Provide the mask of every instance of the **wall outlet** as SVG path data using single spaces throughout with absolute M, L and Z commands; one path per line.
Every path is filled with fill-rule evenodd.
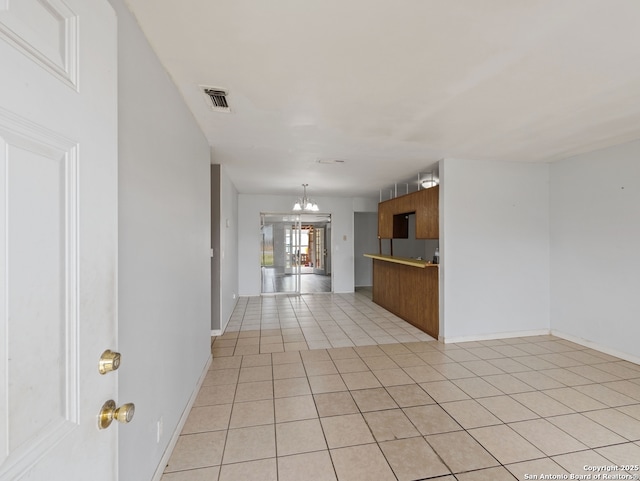
M 156 442 L 159 444 L 163 434 L 163 418 L 162 416 L 158 419 L 157 424 L 157 437 Z
M 235 300 L 236 298 L 236 293 L 233 293 L 232 295 L 232 299 Z

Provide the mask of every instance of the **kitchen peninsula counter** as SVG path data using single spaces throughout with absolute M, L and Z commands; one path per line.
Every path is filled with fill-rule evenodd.
M 373 259 L 400 264 L 407 265 L 420 268 L 433 267 L 438 267 L 438 264 L 434 264 L 430 262 L 420 259 L 414 258 L 410 258 L 394 256 L 387 255 L 369 254 L 364 254 L 365 257 L 368 257 Z
M 373 259 L 373 301 L 438 340 L 439 328 L 439 274 L 438 265 L 422 260 L 385 255 L 370 254 L 363 255 Z

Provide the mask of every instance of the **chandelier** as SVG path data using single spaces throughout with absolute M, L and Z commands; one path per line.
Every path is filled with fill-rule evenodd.
M 309 184 L 302 184 L 303 188 L 303 197 L 296 200 L 292 210 L 296 211 L 317 212 L 319 209 L 318 205 L 311 199 L 307 197 L 306 190 Z

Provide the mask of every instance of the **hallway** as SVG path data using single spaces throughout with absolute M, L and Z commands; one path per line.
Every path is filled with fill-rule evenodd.
M 296 297 L 241 298 L 225 335 L 212 339 L 213 362 L 161 481 L 231 481 L 416 480 L 436 478 L 442 481 L 524 480 L 526 474 L 587 474 L 583 466 L 636 464 L 640 458 L 640 366 L 550 335 L 443 345 L 431 339 L 372 303 L 365 294 L 311 295 Z

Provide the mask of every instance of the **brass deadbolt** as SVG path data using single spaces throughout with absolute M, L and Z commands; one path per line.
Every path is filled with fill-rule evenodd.
M 110 426 L 114 419 L 115 420 L 124 424 L 131 422 L 135 413 L 135 405 L 132 403 L 125 404 L 118 408 L 116 408 L 116 404 L 114 400 L 109 400 L 103 405 L 98 417 L 98 421 L 99 429 L 105 429 Z
M 120 366 L 121 354 L 110 350 L 105 350 L 102 354 L 99 361 L 99 370 L 100 374 L 105 374 L 109 372 L 117 370 Z

